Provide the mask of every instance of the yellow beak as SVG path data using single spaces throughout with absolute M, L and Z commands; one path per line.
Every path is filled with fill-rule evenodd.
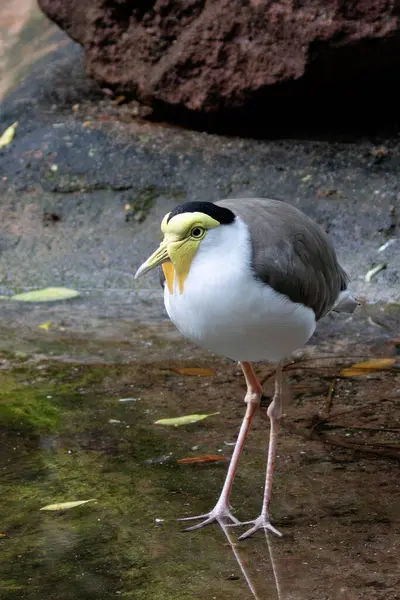
M 148 272 L 154 268 L 170 260 L 168 254 L 167 245 L 165 241 L 163 241 L 155 252 L 140 266 L 136 273 L 134 277 L 136 279 L 142 275 Z

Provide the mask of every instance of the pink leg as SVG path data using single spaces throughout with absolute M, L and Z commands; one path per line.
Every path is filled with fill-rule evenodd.
M 259 405 L 262 393 L 262 388 L 257 379 L 251 364 L 247 362 L 240 363 L 246 380 L 247 388 L 245 399 L 247 404 L 246 411 L 230 463 L 228 471 L 222 491 L 215 507 L 208 513 L 201 515 L 179 519 L 181 521 L 200 519 L 206 519 L 198 524 L 185 529 L 185 531 L 192 531 L 198 529 L 215 521 L 225 524 L 229 518 L 234 524 L 241 524 L 232 514 L 230 508 L 230 495 L 238 464 L 250 426 L 253 416 Z
M 268 455 L 264 496 L 261 514 L 258 518 L 253 521 L 249 521 L 241 524 L 252 524 L 253 526 L 240 537 L 240 540 L 248 537 L 260 529 L 269 530 L 280 536 L 283 535 L 270 523 L 269 516 L 269 506 L 271 498 L 275 459 L 278 434 L 280 421 L 282 413 L 282 362 L 279 363 L 276 371 L 275 388 L 274 398 L 268 409 L 267 413 L 270 419 L 271 428 L 270 431 L 270 438 L 268 450 Z

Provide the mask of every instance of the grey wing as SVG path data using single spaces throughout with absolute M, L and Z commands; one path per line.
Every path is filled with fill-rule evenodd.
M 348 276 L 338 263 L 335 251 L 329 239 L 321 227 L 296 208 L 284 202 L 268 199 L 253 199 L 227 199 L 217 203 L 230 209 L 244 220 L 249 228 L 253 249 L 252 263 L 256 276 L 278 292 L 287 296 L 294 302 L 300 303 L 312 309 L 318 319 L 333 309 L 341 293 L 347 288 Z

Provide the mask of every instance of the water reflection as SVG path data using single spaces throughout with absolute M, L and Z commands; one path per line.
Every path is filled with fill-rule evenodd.
M 245 552 L 242 546 L 237 542 L 237 538 L 233 535 L 232 528 L 222 525 L 220 525 L 226 537 L 236 561 L 243 575 L 243 577 L 251 593 L 256 600 L 272 600 L 272 597 L 269 592 L 264 595 L 263 591 L 261 588 L 257 590 L 257 584 L 255 579 L 252 574 L 245 556 Z M 270 538 L 272 535 L 265 531 L 266 547 L 270 562 L 273 578 L 276 588 L 276 596 L 277 600 L 284 600 L 282 594 L 276 562 L 273 554 L 273 550 Z M 269 575 L 266 572 L 266 577 Z
M 212 359 L 215 377 L 186 377 L 172 370 L 178 363 L 164 358 L 150 363 L 88 364 L 42 361 L 33 355 L 14 357 L 4 354 L 0 359 L 0 465 L 2 480 L 0 543 L 4 557 L 0 593 L 5 600 L 103 600 L 116 596 L 141 600 L 178 600 L 196 598 L 224 600 L 293 600 L 351 600 L 355 598 L 394 600 L 399 543 L 397 532 L 398 511 L 393 500 L 398 492 L 393 459 L 351 453 L 308 438 L 316 403 L 315 386 L 309 384 L 309 397 L 302 388 L 319 376 L 310 371 L 303 373 L 301 394 L 295 390 L 295 400 L 288 409 L 278 451 L 276 489 L 270 511 L 284 538 L 265 537 L 262 533 L 238 543 L 239 529 L 211 526 L 200 532 L 181 534 L 177 517 L 204 512 L 219 494 L 227 464 L 179 464 L 183 457 L 230 452 L 244 410 L 235 365 Z M 264 484 L 265 449 L 268 433 L 264 420 L 255 419 L 231 498 L 238 518 L 247 519 L 258 513 Z M 388 403 L 395 393 L 397 373 L 386 373 L 379 378 L 379 390 L 372 381 L 338 384 L 335 399 L 337 411 L 350 392 L 354 409 L 358 397 L 364 401 L 359 410 L 351 413 L 358 426 L 387 418 Z M 218 397 L 217 416 L 182 428 L 154 426 L 156 419 L 196 412 L 207 413 Z M 59 513 L 39 512 L 45 504 L 94 498 L 98 501 Z M 387 400 L 365 413 L 366 398 L 371 389 Z M 179 365 L 209 367 L 211 363 L 199 358 Z M 329 435 L 341 435 L 341 429 L 330 429 Z

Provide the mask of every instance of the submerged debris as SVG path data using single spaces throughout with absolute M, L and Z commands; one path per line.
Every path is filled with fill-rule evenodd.
M 189 457 L 186 458 L 178 459 L 177 462 L 182 464 L 203 463 L 222 461 L 230 460 L 229 459 L 229 458 L 223 455 L 205 455 L 201 456 Z
M 138 400 L 140 400 L 140 398 L 130 397 L 126 397 L 128 398 L 121 398 L 120 397 L 119 402 L 125 403 L 126 402 L 134 402 Z
M 58 503 L 53 504 L 44 506 L 39 510 L 54 511 L 65 510 L 85 504 L 89 502 L 92 502 L 97 500 L 95 499 L 91 499 L 87 500 L 73 501 L 68 502 Z

